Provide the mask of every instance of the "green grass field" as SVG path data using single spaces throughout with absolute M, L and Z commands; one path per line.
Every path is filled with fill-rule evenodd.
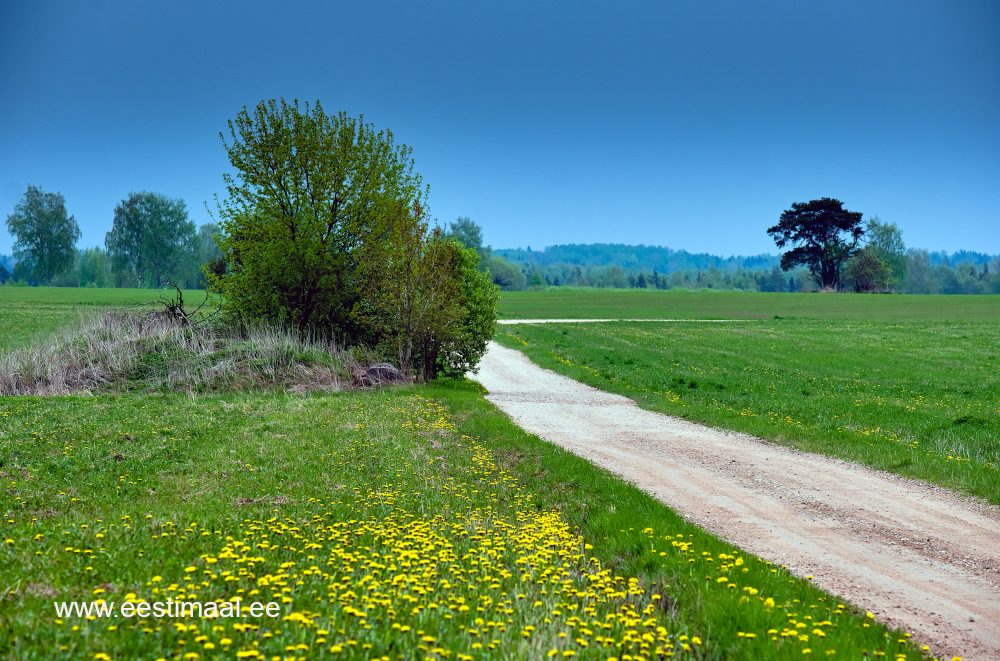
M 171 298 L 177 293 L 172 290 L 41 287 L 6 287 L 0 287 L 0 351 L 23 346 L 32 338 L 64 326 L 78 323 L 81 316 L 93 312 L 94 308 L 142 306 L 154 304 L 161 298 Z M 192 309 L 205 298 L 205 291 L 183 291 L 185 306 Z
M 900 632 L 890 630 L 827 593 L 700 530 L 637 489 L 569 453 L 525 433 L 487 403 L 471 382 L 449 382 L 376 391 L 299 395 L 270 391 L 212 394 L 128 393 L 90 397 L 0 399 L 0 659 L 390 658 L 394 659 L 609 658 L 786 659 L 883 657 L 917 659 L 923 654 Z M 254 601 L 277 604 L 277 617 L 99 616 L 57 615 L 54 602 L 197 602 L 225 614 L 239 598 L 246 609 Z M 18 309 L 44 327 L 48 313 L 27 297 Z
M 504 292 L 501 300 L 500 317 L 510 319 L 570 318 L 650 319 L 661 318 L 700 319 L 795 318 L 848 320 L 1000 321 L 1000 296 L 890 295 L 855 294 L 792 294 L 634 290 L 603 290 L 572 288 L 554 288 L 546 291 Z
M 646 408 L 774 440 L 807 451 L 823 453 L 940 484 L 1000 503 L 1000 327 L 994 322 L 963 320 L 949 322 L 904 320 L 766 319 L 720 323 L 678 322 L 621 322 L 498 326 L 497 341 L 523 351 L 537 363 L 594 386 L 631 397 Z M 873 296 L 875 301 L 898 298 Z

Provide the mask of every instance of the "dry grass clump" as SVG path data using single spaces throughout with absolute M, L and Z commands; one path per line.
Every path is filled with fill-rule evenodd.
M 160 311 L 143 315 L 121 312 L 107 312 L 101 315 L 82 319 L 79 328 L 48 337 L 30 347 L 0 355 L 0 396 L 84 394 L 100 390 L 154 389 L 197 392 L 224 389 L 246 389 L 282 386 L 294 391 L 336 390 L 351 382 L 351 368 L 356 367 L 356 361 L 351 355 L 341 352 L 331 343 L 306 338 L 290 330 L 269 326 L 246 326 L 237 329 L 220 326 L 193 327 L 182 320 Z

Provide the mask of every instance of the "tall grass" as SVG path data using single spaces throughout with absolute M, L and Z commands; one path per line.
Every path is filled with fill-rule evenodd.
M 85 394 L 106 390 L 161 389 L 176 391 L 196 391 L 285 385 L 295 390 L 338 389 L 350 378 L 351 356 L 337 350 L 334 344 L 303 336 L 286 328 L 264 325 L 192 327 L 162 313 L 140 314 L 110 311 L 97 314 L 81 314 L 78 326 L 35 340 L 30 346 L 0 355 L 0 396 Z

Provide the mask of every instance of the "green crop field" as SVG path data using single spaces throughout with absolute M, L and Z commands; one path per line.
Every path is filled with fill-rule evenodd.
M 809 583 L 706 534 L 642 492 L 567 452 L 523 432 L 484 400 L 478 387 L 466 381 L 443 381 L 435 385 L 334 393 L 293 394 L 279 389 L 213 393 L 132 392 L 85 397 L 15 397 L 0 400 L 0 659 L 414 658 L 441 659 L 541 658 L 640 659 L 675 657 L 705 659 L 922 658 L 906 634 L 891 630 Z M 113 608 L 114 616 L 59 614 L 55 605 L 74 601 Z M 247 613 L 254 602 L 274 605 L 274 611 Z M 35 303 L 23 297 L 19 308 L 30 318 Z
M 1000 296 L 892 295 L 803 293 L 799 294 L 700 291 L 602 290 L 563 287 L 542 291 L 504 292 L 501 301 L 501 318 L 515 319 L 567 318 L 654 319 L 658 318 L 713 319 L 792 317 L 796 318 L 853 320 L 1000 321 Z
M 729 322 L 619 322 L 498 326 L 497 341 L 525 352 L 535 362 L 599 388 L 629 396 L 646 408 L 766 438 L 809 451 L 823 453 L 940 484 L 1000 503 L 1000 324 L 980 319 L 993 310 L 984 306 L 952 321 L 901 319 L 898 301 L 909 297 L 869 296 L 868 301 L 885 309 L 868 309 L 873 320 L 858 320 L 849 309 L 861 309 L 854 296 L 842 303 L 837 296 L 814 297 L 810 300 L 828 300 L 833 308 L 817 318 L 747 319 L 762 309 L 759 294 L 743 294 L 742 320 Z M 579 315 L 578 302 L 549 308 L 551 317 Z M 940 315 L 958 314 L 960 306 L 948 304 L 937 311 Z M 738 313 L 735 297 L 726 295 L 730 312 Z M 717 296 L 709 293 L 697 298 L 703 303 Z M 836 309 L 847 319 L 830 318 Z M 602 292 L 593 298 L 606 303 Z

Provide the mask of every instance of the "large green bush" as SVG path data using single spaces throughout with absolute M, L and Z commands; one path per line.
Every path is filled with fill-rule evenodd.
M 400 204 L 386 217 L 380 241 L 366 246 L 362 269 L 364 298 L 357 308 L 358 315 L 377 333 L 383 351 L 396 356 L 403 371 L 416 371 L 426 380 L 441 374 L 460 375 L 474 368 L 485 351 L 487 342 L 492 336 L 498 312 L 499 290 L 492 282 L 488 274 L 479 270 L 479 256 L 476 250 L 464 247 L 458 240 L 448 238 L 439 227 L 430 228 L 423 205 L 415 203 L 409 207 Z
M 245 108 L 228 124 L 231 141 L 221 136 L 235 174 L 223 175 L 229 197 L 218 203 L 222 235 L 219 241 L 227 263 L 224 271 L 205 273 L 212 288 L 224 295 L 228 312 L 242 318 L 260 318 L 288 323 L 302 330 L 331 332 L 353 341 L 364 331 L 352 325 L 350 312 L 358 301 L 357 264 L 358 248 L 379 238 L 374 232 L 379 220 L 397 200 L 417 200 L 426 194 L 418 174 L 414 172 L 409 146 L 395 144 L 392 134 L 344 114 L 326 115 L 318 101 L 313 107 L 272 100 L 258 104 L 252 114 Z
M 402 369 L 431 379 L 439 373 L 460 374 L 476 365 L 492 335 L 499 293 L 487 275 L 478 271 L 479 255 L 446 238 L 440 228 L 430 229 L 424 201 L 427 192 L 413 166 L 410 147 L 395 144 L 392 134 L 345 115 L 327 116 L 319 103 L 304 108 L 273 100 L 260 103 L 251 115 L 245 107 L 229 125 L 231 142 L 223 141 L 235 174 L 224 176 L 229 197 L 218 203 L 223 259 L 205 270 L 211 288 L 223 295 L 225 310 L 239 320 L 263 319 L 290 324 L 302 331 L 334 336 L 350 344 L 378 344 L 397 359 Z

